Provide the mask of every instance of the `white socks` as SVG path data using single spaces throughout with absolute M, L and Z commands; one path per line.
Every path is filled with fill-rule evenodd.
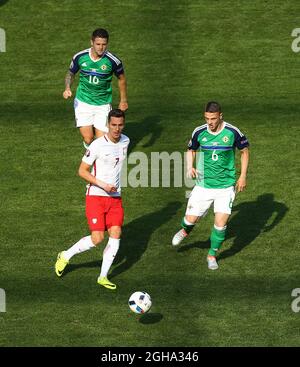
M 116 239 L 109 237 L 109 240 L 103 252 L 103 259 L 101 269 L 100 277 L 106 277 L 110 268 L 119 249 L 120 239 Z M 86 236 L 81 239 L 71 247 L 67 250 L 63 252 L 63 256 L 66 260 L 70 260 L 74 255 L 84 252 L 92 248 L 96 247 L 92 241 L 91 236 Z
M 116 239 L 109 237 L 109 240 L 103 252 L 103 259 L 101 269 L 100 277 L 106 277 L 111 266 L 118 251 L 120 242 L 120 239 Z
M 91 236 L 86 236 L 81 239 L 70 248 L 67 250 L 63 252 L 63 257 L 67 260 L 68 260 L 75 255 L 83 252 L 95 247 L 91 239 Z

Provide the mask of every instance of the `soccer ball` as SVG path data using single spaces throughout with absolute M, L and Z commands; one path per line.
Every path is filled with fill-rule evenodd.
M 151 298 L 149 294 L 143 291 L 135 291 L 130 297 L 128 302 L 129 306 L 130 309 L 135 313 L 139 314 L 143 314 L 149 311 L 152 305 L 152 303 Z

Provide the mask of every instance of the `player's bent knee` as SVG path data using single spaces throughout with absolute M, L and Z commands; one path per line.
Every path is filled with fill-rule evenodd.
M 228 214 L 228 217 L 222 218 L 215 218 L 214 225 L 215 227 L 224 228 L 222 227 L 226 228 L 229 216 Z
M 120 239 L 121 235 L 121 232 L 110 232 L 110 237 L 116 239 Z
M 84 142 L 88 145 L 90 145 L 92 143 L 93 139 L 93 137 L 83 137 Z
M 186 215 L 185 218 L 189 223 L 194 224 L 198 221 L 199 218 L 200 220 L 200 217 L 190 215 Z
M 83 126 L 85 127 L 80 127 L 80 133 L 84 141 L 87 145 L 91 144 L 94 138 L 94 131 L 92 126 Z
M 113 238 L 118 239 L 121 237 L 122 231 L 120 227 L 112 227 L 107 231 L 109 232 L 109 236 Z
M 104 239 L 104 233 L 102 232 L 93 232 L 91 236 L 92 241 L 95 246 L 98 246 Z

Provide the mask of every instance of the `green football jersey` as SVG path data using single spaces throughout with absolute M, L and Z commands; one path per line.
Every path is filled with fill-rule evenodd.
M 87 49 L 75 54 L 70 65 L 70 71 L 75 75 L 79 70 L 80 74 L 78 87 L 76 93 L 76 98 L 81 101 L 93 105 L 99 105 L 110 104 L 112 101 L 112 88 L 111 84 L 113 75 L 114 73 L 117 77 L 124 73 L 122 62 L 113 54 L 106 50 L 100 59 L 96 61 L 92 60 L 90 53 L 91 49 Z
M 209 130 L 207 123 L 195 129 L 187 149 L 198 151 L 196 161 L 196 167 L 199 173 L 199 175 L 195 184 L 205 188 L 226 188 L 235 185 L 236 178 L 235 163 L 235 148 L 242 149 L 249 146 L 246 136 L 236 127 L 224 121 L 221 131 L 214 133 Z

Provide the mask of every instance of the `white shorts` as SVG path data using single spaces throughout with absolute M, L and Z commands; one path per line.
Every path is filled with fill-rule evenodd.
M 107 122 L 107 118 L 108 114 L 111 109 L 111 105 L 107 104 L 98 106 L 85 103 L 75 98 L 74 101 L 74 109 L 75 113 L 76 127 L 93 126 L 97 129 L 108 133 Z
M 214 213 L 222 213 L 231 214 L 232 209 L 232 205 L 235 198 L 235 193 L 234 186 L 222 189 L 211 189 L 205 188 L 198 186 L 194 186 L 189 199 L 186 210 L 186 215 L 198 216 L 202 217 L 206 215 L 213 202 L 214 204 Z

